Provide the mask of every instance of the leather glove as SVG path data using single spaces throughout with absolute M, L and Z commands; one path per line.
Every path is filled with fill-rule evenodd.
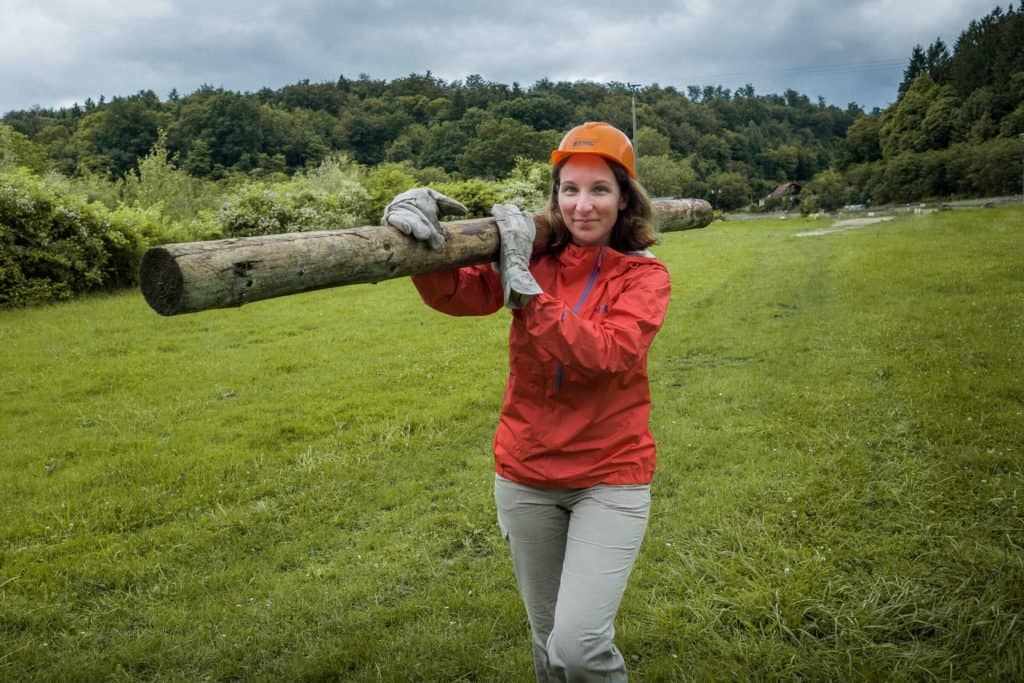
M 536 232 L 532 217 L 521 212 L 516 206 L 509 204 L 497 204 L 492 209 L 492 214 L 497 221 L 500 237 L 499 260 L 499 272 L 503 286 L 505 306 L 511 309 L 523 307 L 542 291 L 529 270 L 530 260 L 533 250 L 533 243 Z
M 381 225 L 391 225 L 403 233 L 421 241 L 426 241 L 431 249 L 439 249 L 445 244 L 445 238 L 440 229 L 439 216 L 450 214 L 465 214 L 468 210 L 464 205 L 430 188 L 420 187 L 400 193 L 385 208 Z

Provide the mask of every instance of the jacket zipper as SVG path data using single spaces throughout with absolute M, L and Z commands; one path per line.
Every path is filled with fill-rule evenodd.
M 572 308 L 572 313 L 577 315 L 589 296 L 600 272 L 601 265 L 605 251 L 605 247 L 601 247 L 599 252 L 593 269 L 578 300 Z M 564 370 L 564 364 L 559 360 L 556 365 L 555 382 L 555 391 L 559 391 L 562 385 Z M 562 321 L 566 319 L 566 313 L 563 312 Z

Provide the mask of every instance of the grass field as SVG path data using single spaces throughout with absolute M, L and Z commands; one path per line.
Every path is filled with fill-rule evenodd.
M 0 315 L 0 680 L 531 681 L 528 629 L 494 517 L 490 445 L 507 367 L 507 313 L 479 319 L 451 319 L 424 308 L 407 280 L 292 296 L 237 309 L 161 319 L 133 292 Z M 649 359 L 659 460 L 651 524 L 620 615 L 617 639 L 638 681 L 1022 680 L 1024 666 L 1024 207 L 942 212 L 814 238 L 795 235 L 829 223 L 804 220 L 717 223 L 705 230 L 667 235 L 658 251 L 675 281 L 672 309 Z

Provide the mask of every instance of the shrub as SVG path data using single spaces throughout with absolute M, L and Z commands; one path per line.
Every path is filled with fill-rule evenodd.
M 123 215 L 115 216 L 101 204 L 88 202 L 53 185 L 47 185 L 26 169 L 18 168 L 0 173 L 0 307 L 10 307 L 68 298 L 77 293 L 133 285 L 136 281 L 138 264 L 145 243 Z
M 226 199 L 217 213 L 209 219 L 209 230 L 230 237 L 351 228 L 380 220 L 371 218 L 367 214 L 372 201 L 360 178 L 360 168 L 345 157 L 337 157 L 327 160 L 311 171 L 283 182 L 250 181 L 240 187 Z
M 502 196 L 495 182 L 473 178 L 471 179 L 434 184 L 434 189 L 464 204 L 469 211 L 466 217 L 490 217 L 493 205 L 502 202 Z
M 552 183 L 550 165 L 543 162 L 538 162 L 522 157 L 516 159 L 514 168 L 508 177 L 495 185 L 498 197 L 497 202 L 513 204 L 526 211 L 540 212 L 547 203 Z
M 385 162 L 366 170 L 362 180 L 365 187 L 366 202 L 361 212 L 365 224 L 375 224 L 379 222 L 386 206 L 397 194 L 420 185 L 415 176 L 413 168 L 403 163 Z
M 127 172 L 121 185 L 123 201 L 133 206 L 144 208 L 157 207 L 164 220 L 178 222 L 194 220 L 203 211 L 215 209 L 221 190 L 216 183 L 192 176 L 175 166 L 166 148 L 166 135 L 162 130 L 149 153 L 138 160 L 138 169 Z

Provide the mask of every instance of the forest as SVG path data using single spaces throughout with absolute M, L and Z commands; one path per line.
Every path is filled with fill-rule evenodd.
M 150 90 L 59 108 L 6 112 L 0 123 L 0 306 L 71 296 L 74 292 L 132 283 L 133 257 L 145 244 L 375 223 L 386 200 L 412 184 L 428 184 L 455 194 L 479 214 L 496 201 L 518 201 L 531 207 L 545 201 L 548 156 L 566 130 L 581 121 L 605 120 L 629 132 L 635 95 L 640 180 L 652 196 L 705 197 L 719 210 L 779 208 L 765 198 L 782 182 L 800 183 L 802 211 L 833 211 L 843 206 L 1012 194 L 1019 191 L 1024 124 L 1024 9 L 1011 5 L 971 22 L 949 49 L 943 41 L 913 48 L 894 104 L 867 113 L 854 102 L 842 108 L 788 89 L 782 94 L 759 94 L 751 87 L 644 85 L 634 92 L 627 83 L 555 82 L 543 78 L 528 86 L 489 82 L 477 74 L 449 83 L 427 72 L 387 81 L 365 74 L 319 83 L 306 82 L 242 93 L 206 85 L 187 95 L 172 91 L 163 99 Z

